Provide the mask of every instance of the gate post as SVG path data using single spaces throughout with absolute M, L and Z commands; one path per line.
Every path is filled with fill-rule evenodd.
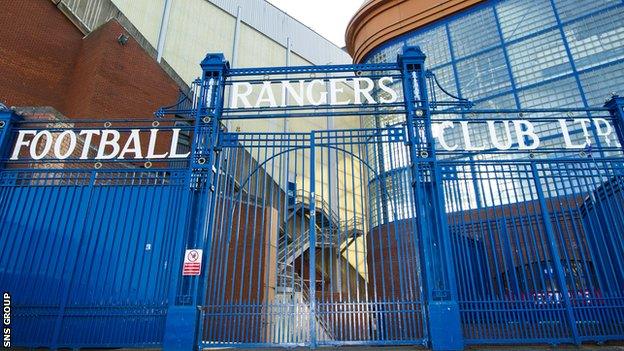
M 608 108 L 611 115 L 614 119 L 614 126 L 620 143 L 624 148 L 624 98 L 614 94 L 606 101 L 604 107 Z
M 435 144 L 431 129 L 431 116 L 426 79 L 425 61 L 426 57 L 419 47 L 405 47 L 397 60 L 402 73 L 402 78 L 410 160 L 411 183 L 418 229 L 413 235 L 421 235 L 418 239 L 424 270 L 425 295 L 424 300 L 428 315 L 429 337 L 433 350 L 460 350 L 464 347 L 457 296 L 457 292 L 444 199 L 442 177 L 436 155 Z
M 4 105 L 0 104 L 0 170 L 4 167 L 3 159 L 10 157 L 10 151 L 11 129 L 13 122 L 19 117 L 11 110 L 6 108 Z
M 200 309 L 204 302 L 208 271 L 206 272 L 209 262 L 216 201 L 219 160 L 219 152 L 217 145 L 221 131 L 221 119 L 226 75 L 230 65 L 222 53 L 208 54 L 201 63 L 202 75 L 195 99 L 195 121 L 189 165 L 189 183 L 191 194 L 191 199 L 188 210 L 191 220 L 188 226 L 188 236 L 175 248 L 173 270 L 173 277 L 170 287 L 170 296 L 163 342 L 163 350 L 184 351 L 197 349 L 202 337 L 203 320 Z M 186 249 L 203 249 L 203 257 L 201 265 L 201 276 L 182 276 L 182 266 Z

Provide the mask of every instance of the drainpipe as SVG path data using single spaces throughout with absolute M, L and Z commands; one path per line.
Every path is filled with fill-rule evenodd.
M 231 62 L 231 67 L 236 68 L 238 67 L 238 52 L 239 40 L 241 21 L 242 9 L 239 5 L 237 8 L 236 22 L 233 40 L 233 44 Z
M 165 0 L 164 10 L 163 11 L 163 15 L 161 21 L 157 46 L 157 62 L 161 62 L 163 55 L 164 51 L 164 47 L 167 31 L 170 13 L 172 0 Z

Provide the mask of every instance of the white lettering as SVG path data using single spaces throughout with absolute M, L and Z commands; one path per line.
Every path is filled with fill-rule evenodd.
M 471 140 L 468 125 L 469 121 L 460 121 L 459 123 L 461 126 L 464 142 L 465 146 L 465 150 L 472 151 L 480 151 L 485 150 L 485 146 L 473 146 Z
M 573 148 L 580 149 L 578 148 L 583 148 L 587 145 L 585 143 L 581 144 L 573 144 L 571 139 L 569 130 L 567 125 L 567 121 L 564 119 L 558 119 L 564 140 L 566 148 Z
M 535 133 L 533 124 L 526 120 L 514 120 L 513 122 L 518 140 L 519 150 L 533 150 L 538 148 L 540 144 L 540 140 L 537 134 Z M 531 146 L 526 143 L 528 138 L 532 139 Z
M 277 107 L 276 100 L 272 90 L 271 82 L 265 81 L 263 84 L 257 100 L 255 106 L 255 108 L 259 108 L 259 107 L 263 106 L 263 103 L 268 103 L 268 106 L 273 107 Z
M 149 159 L 155 159 L 166 158 L 168 154 L 168 151 L 163 154 L 155 154 L 156 143 L 158 131 L 158 129 L 150 129 L 150 136 L 149 141 L 148 150 L 146 158 Z
M 319 85 L 323 90 L 324 86 L 324 82 L 322 80 L 316 79 L 311 81 L 308 85 L 307 90 L 307 97 L 309 102 L 314 106 L 318 106 L 327 103 L 327 97 L 328 93 L 325 91 L 320 93 L 320 98 L 317 100 L 314 99 L 314 87 L 315 85 Z
M 12 155 L 10 159 L 11 160 L 17 160 L 21 151 L 21 148 L 29 146 L 30 142 L 31 141 L 26 141 L 24 140 L 26 135 L 36 135 L 36 131 L 30 130 L 19 130 L 17 138 Z
M 390 95 L 389 99 L 382 96 L 380 98 L 380 103 L 393 103 L 398 101 L 398 95 L 396 91 L 384 83 L 392 84 L 393 82 L 393 78 L 389 77 L 381 77 L 378 82 L 379 84 L 379 88 Z
M 87 159 L 91 147 L 92 137 L 95 135 L 100 135 L 100 131 L 98 130 L 84 130 L 79 133 L 80 136 L 85 136 L 84 140 L 82 153 L 80 159 Z
M 59 134 L 54 145 L 54 156 L 58 159 L 65 159 L 69 157 L 73 153 L 77 143 L 77 139 L 75 134 L 72 130 L 67 130 Z M 62 149 L 64 142 L 65 136 L 69 136 L 69 143 L 67 146 L 67 150 L 63 155 Z
M 337 85 L 338 83 L 342 83 L 346 84 L 347 80 L 345 79 L 332 79 L 329 81 L 330 97 L 330 104 L 335 105 L 346 105 L 350 103 L 350 99 L 348 99 L 344 101 L 338 101 L 338 93 L 344 93 L 344 92 L 343 88 L 338 88 Z
M 185 158 L 189 156 L 191 152 L 188 152 L 184 154 L 178 154 L 177 152 L 177 148 L 179 141 L 180 128 L 173 129 L 173 131 L 171 145 L 169 158 Z
M 361 96 L 365 96 L 366 102 L 370 104 L 374 104 L 375 102 L 374 98 L 372 97 L 371 93 L 374 88 L 374 83 L 372 79 L 368 78 L 356 78 L 353 80 L 354 84 L 354 100 L 355 104 L 362 104 Z M 362 87 L 361 83 L 366 83 L 366 87 Z
M 32 159 L 37 160 L 44 158 L 52 148 L 52 135 L 50 131 L 45 130 L 38 132 L 33 139 L 30 145 L 30 155 Z M 40 139 L 44 137 L 45 135 L 45 142 L 42 149 L 41 153 L 37 153 L 38 146 Z
M 238 103 L 239 98 L 245 108 L 251 108 L 251 105 L 248 99 L 249 96 L 252 92 L 252 85 L 247 82 L 234 82 L 232 85 L 232 100 L 231 104 L 232 108 L 238 108 Z M 245 88 L 244 92 L 241 93 L 239 90 L 240 86 Z
M 432 132 L 433 136 L 437 138 L 439 142 L 443 149 L 447 151 L 455 151 L 458 147 L 458 145 L 449 146 L 445 139 L 444 135 L 445 129 L 450 128 L 454 128 L 454 123 L 450 121 L 446 121 L 441 123 L 432 125 Z
M 288 103 L 287 97 L 289 96 L 293 98 L 298 106 L 304 106 L 304 99 L 305 95 L 304 90 L 304 80 L 298 80 L 299 86 L 298 91 L 294 88 L 290 82 L 285 80 L 281 81 L 282 87 L 282 102 L 281 107 L 286 107 Z
M 142 153 L 140 142 L 140 129 L 132 129 L 128 138 L 118 157 L 120 159 L 125 159 L 125 155 L 128 153 L 134 153 L 134 159 L 138 159 L 143 158 Z
M 607 146 L 611 146 L 611 135 L 613 131 L 613 129 L 611 125 L 606 119 L 602 118 L 595 118 L 594 120 L 594 124 L 596 131 L 597 136 L 599 137 L 603 137 Z M 603 130 L 600 126 L 601 122 L 606 128 L 606 130 Z
M 509 150 L 512 145 L 512 139 L 510 127 L 508 121 L 499 121 L 503 124 L 505 141 L 503 144 L 498 138 L 495 125 L 496 121 L 487 121 L 487 123 L 491 140 L 494 147 L 500 150 Z
M 95 159 L 101 159 L 103 160 L 112 159 L 116 157 L 120 151 L 120 148 L 118 143 L 120 138 L 120 133 L 115 130 L 103 130 L 101 134 L 101 138 L 97 153 Z M 109 146 L 113 149 L 109 154 L 106 154 L 106 147 Z M 113 137 L 110 140 L 109 137 Z

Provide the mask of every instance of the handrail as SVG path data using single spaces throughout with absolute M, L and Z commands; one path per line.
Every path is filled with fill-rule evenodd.
M 319 204 L 321 209 L 335 226 L 333 227 L 340 231 L 349 233 L 355 231 L 356 233 L 360 227 L 363 232 L 364 224 L 364 219 L 361 217 L 353 217 L 352 219 L 340 220 L 340 216 L 334 212 L 334 211 L 330 206 L 324 199 L 314 196 L 314 200 L 317 205 L 316 209 L 319 209 Z M 310 204 L 310 192 L 306 190 L 301 189 L 297 191 L 296 196 L 300 203 L 305 204 Z M 351 222 L 353 225 L 351 226 Z
M 288 281 L 294 289 L 294 291 L 301 292 L 304 302 L 310 303 L 309 285 L 298 273 L 295 272 L 291 275 L 282 275 L 286 278 L 290 281 Z M 333 333 L 329 324 L 320 314 L 316 314 L 316 319 L 326 333 L 333 339 L 334 337 Z

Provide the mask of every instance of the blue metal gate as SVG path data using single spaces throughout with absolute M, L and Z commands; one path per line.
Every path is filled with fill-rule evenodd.
M 0 178 L 0 287 L 11 295 L 12 315 L 11 327 L 14 344 L 31 347 L 140 347 L 160 345 L 163 338 L 170 282 L 175 276 L 177 253 L 183 248 L 181 239 L 187 231 L 188 173 L 185 167 L 143 168 L 132 162 L 96 163 L 77 160 L 56 162 L 52 160 L 8 161 L 4 160 Z M 8 132 L 49 130 L 56 135 L 84 126 L 85 122 L 49 120 L 11 120 L 12 113 L 4 113 L 4 130 L 10 121 L 12 130 Z M 111 126 L 128 125 L 123 121 L 113 121 Z M 134 120 L 135 126 L 147 124 Z
M 214 347 L 360 345 L 420 345 L 440 349 L 462 349 L 465 344 L 571 343 L 624 339 L 624 215 L 623 98 L 613 97 L 604 108 L 484 109 L 448 94 L 424 65 L 425 57 L 418 48 L 406 48 L 396 64 L 230 69 L 222 55 L 208 55 L 202 63 L 203 76 L 193 84 L 192 96 L 158 112 L 155 118 L 127 120 L 24 120 L 7 111 L 0 114 L 0 286 L 12 295 L 14 345 L 34 347 L 161 347 L 174 350 Z M 203 250 L 199 275 L 181 275 L 186 249 Z M 108 158 L 116 132 L 119 148 L 135 157 Z M 129 147 L 131 138 L 148 146 L 148 153 Z M 291 95 L 278 102 L 272 92 L 280 83 L 283 95 Z M 340 96 L 345 89 L 357 90 L 355 101 Z M 57 143 L 72 132 L 83 133 L 80 138 Z M 98 150 L 84 145 L 93 142 L 110 143 Z M 293 132 L 288 124 L 305 119 Z M 83 154 L 66 150 L 81 145 Z
M 224 132 L 218 139 L 220 177 L 215 186 L 217 201 L 214 227 L 207 247 L 210 257 L 207 266 L 206 288 L 200 315 L 200 347 L 237 346 L 302 346 L 361 344 L 426 344 L 426 322 L 421 290 L 420 265 L 417 237 L 408 229 L 409 235 L 396 235 L 410 227 L 410 223 L 394 223 L 386 228 L 373 228 L 367 220 L 376 215 L 365 200 L 370 184 L 378 179 L 378 170 L 371 164 L 366 145 L 386 145 L 399 150 L 407 140 L 403 127 L 358 129 L 316 130 L 312 127 L 302 132 Z M 229 70 L 225 90 L 233 85 L 260 81 L 309 80 L 311 75 L 324 74 L 327 79 L 366 74 L 382 68 L 399 78 L 397 67 L 363 66 L 338 66 L 329 71 L 320 67 Z M 269 120 L 279 118 L 333 118 L 334 110 L 285 107 L 252 108 L 245 110 L 228 107 L 223 110 L 222 120 Z M 398 184 L 404 185 L 403 193 L 410 194 L 409 181 L 397 178 Z M 387 189 L 378 186 L 377 193 L 388 199 Z M 347 116 L 367 112 L 348 109 L 343 114 Z M 408 153 L 402 151 L 395 156 L 407 161 Z M 397 201 L 389 207 L 396 213 L 400 205 Z M 373 111 L 376 105 L 363 110 Z

